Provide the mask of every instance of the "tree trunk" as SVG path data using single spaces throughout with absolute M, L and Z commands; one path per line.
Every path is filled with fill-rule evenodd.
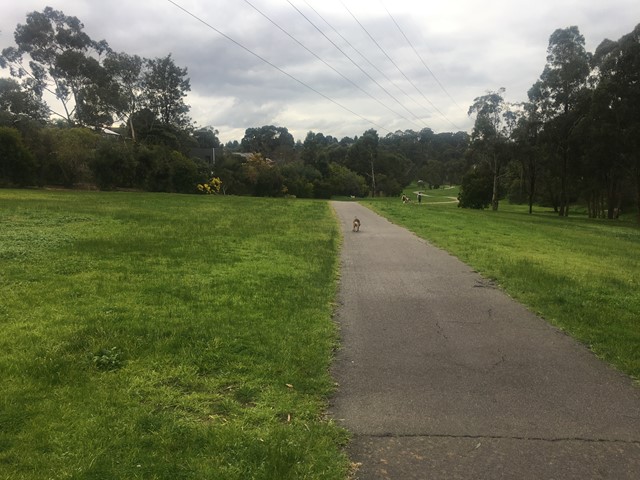
M 493 160 L 491 165 L 491 169 L 493 174 L 493 181 L 492 196 L 491 205 L 493 211 L 497 211 L 499 205 L 498 188 L 499 184 L 500 168 L 499 160 L 494 150 L 493 156 Z
M 568 216 L 568 206 L 567 185 L 568 163 L 568 146 L 563 146 L 562 159 L 561 182 L 560 201 L 559 216 Z
M 134 127 L 133 123 L 132 118 L 130 115 L 129 118 L 128 123 L 129 125 L 132 139 L 135 144 L 136 141 L 136 136 Z
M 536 174 L 535 167 L 530 160 L 529 167 L 529 192 L 528 196 L 529 204 L 529 214 L 532 214 L 532 208 L 535 195 Z
M 492 210 L 497 212 L 499 204 L 498 193 L 498 175 L 496 171 L 494 174 L 493 181 L 492 204 Z

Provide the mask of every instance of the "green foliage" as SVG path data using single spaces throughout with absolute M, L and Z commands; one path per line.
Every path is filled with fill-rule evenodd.
M 250 128 L 246 129 L 245 134 L 241 142 L 241 146 L 244 152 L 260 154 L 264 158 L 279 161 L 290 160 L 293 152 L 294 144 L 294 139 L 286 127 L 276 127 L 272 125 L 266 125 L 258 128 Z
M 130 188 L 136 186 L 135 182 L 137 163 L 133 149 L 124 142 L 110 139 L 106 139 L 100 142 L 90 165 L 96 185 L 102 190 L 109 190 L 119 187 L 125 187 Z
M 365 179 L 361 176 L 352 171 L 346 167 L 332 162 L 329 166 L 329 175 L 326 187 L 328 190 L 328 195 L 340 195 L 351 196 L 351 195 L 359 197 L 366 196 L 369 188 Z
M 35 11 L 28 14 L 26 23 L 17 25 L 14 35 L 17 47 L 9 47 L 3 50 L 2 55 L 12 67 L 12 75 L 24 79 L 26 71 L 26 86 L 34 88 L 37 95 L 41 95 L 44 87 L 56 92 L 56 98 L 61 102 L 64 113 L 59 115 L 67 120 L 70 125 L 77 121 L 91 123 L 109 116 L 104 110 L 105 103 L 101 97 L 101 90 L 105 89 L 108 82 L 100 64 L 92 55 L 98 56 L 109 48 L 105 41 L 95 42 L 84 30 L 84 26 L 77 17 L 70 16 L 47 6 L 42 12 Z
M 493 180 L 490 172 L 482 169 L 471 170 L 463 177 L 463 181 L 458 196 L 458 206 L 462 208 L 483 209 L 487 208 L 491 203 L 493 191 Z
M 11 79 L 0 78 L 0 112 L 7 112 L 13 120 L 21 119 L 25 117 L 40 122 L 45 121 L 48 117 L 49 113 L 48 108 L 41 98 L 38 94 L 36 89 L 28 89 L 29 84 L 22 86 L 15 80 Z
M 243 180 L 250 187 L 251 191 L 254 196 L 270 196 L 274 197 L 283 195 L 286 192 L 284 188 L 284 180 L 274 161 L 263 157 L 261 154 L 253 154 L 242 164 Z
M 191 120 L 188 116 L 189 106 L 185 104 L 184 99 L 190 89 L 190 81 L 187 76 L 187 69 L 178 67 L 169 53 L 166 57 L 146 60 L 147 69 L 144 73 L 145 92 L 144 97 L 145 106 L 161 121 L 162 125 L 183 128 L 191 124 Z
M 7 185 L 22 186 L 34 184 L 36 177 L 36 162 L 33 156 L 23 143 L 22 138 L 17 130 L 6 127 L 0 127 L 0 185 Z
M 322 177 L 321 173 L 315 168 L 300 161 L 283 165 L 280 170 L 283 176 L 283 181 L 289 195 L 293 195 L 299 198 L 314 198 L 314 183 L 320 180 Z
M 32 479 L 51 478 L 206 478 L 245 479 L 318 478 L 343 480 L 349 464 L 342 450 L 347 434 L 324 416 L 328 396 L 334 387 L 328 371 L 337 334 L 332 318 L 341 234 L 327 202 L 212 196 L 131 193 L 0 190 L 0 267 L 0 374 L 4 382 L 0 394 L 0 478 Z
M 92 182 L 90 166 L 94 159 L 96 150 L 101 137 L 96 133 L 84 128 L 71 128 L 69 129 L 62 129 L 48 130 L 51 137 L 53 149 L 50 168 L 55 169 L 54 178 L 56 182 L 68 187 L 72 187 L 78 183 Z

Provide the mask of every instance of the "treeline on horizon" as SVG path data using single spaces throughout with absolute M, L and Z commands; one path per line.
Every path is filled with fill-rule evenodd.
M 497 209 L 501 198 L 514 202 L 550 206 L 562 216 L 568 215 L 571 205 L 586 205 L 590 217 L 616 218 L 622 212 L 636 211 L 640 222 L 640 25 L 617 41 L 603 40 L 594 53 L 587 52 L 578 27 L 559 28 L 550 36 L 545 65 L 539 78 L 528 92 L 528 101 L 516 104 L 505 102 L 502 88 L 478 96 L 468 110 L 475 118 L 473 132 L 436 133 L 430 129 L 398 131 L 382 137 L 372 128 L 358 137 L 338 139 L 322 133 L 309 132 L 304 140 L 295 140 L 286 127 L 269 125 L 247 128 L 243 139 L 221 145 L 214 127 L 197 128 L 184 101 L 191 87 L 186 68 L 177 67 L 171 56 L 149 59 L 112 50 L 106 41 L 91 40 L 80 20 L 49 7 L 27 14 L 26 23 L 17 25 L 14 35 L 16 46 L 3 49 L 0 66 L 10 68 L 11 78 L 0 78 L 0 186 L 94 186 L 104 190 L 121 188 L 186 193 L 198 193 L 197 185 L 215 176 L 221 180 L 223 194 L 325 198 L 335 195 L 371 196 L 396 196 L 414 181 L 434 189 L 446 184 L 461 185 L 460 202 L 461 207 Z M 198 149 L 215 149 L 215 164 L 201 159 L 194 152 Z M 45 91 L 55 94 L 60 110 L 55 112 L 43 99 Z M 103 128 L 116 124 L 115 135 Z

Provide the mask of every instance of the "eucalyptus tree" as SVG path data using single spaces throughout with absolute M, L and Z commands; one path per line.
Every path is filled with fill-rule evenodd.
M 286 127 L 277 127 L 273 125 L 264 125 L 266 126 L 247 128 L 245 134 L 241 141 L 241 145 L 245 152 L 250 153 L 259 153 L 264 157 L 279 161 L 290 160 L 294 153 L 295 142 L 293 136 Z
M 497 91 L 489 91 L 485 95 L 475 98 L 468 111 L 469 115 L 476 115 L 471 138 L 471 153 L 474 159 L 487 165 L 492 177 L 492 195 L 491 202 L 492 210 L 497 210 L 499 205 L 499 186 L 504 167 L 509 160 L 509 143 L 511 133 L 514 127 L 515 119 L 512 106 L 506 103 L 503 97 L 505 89 L 501 88 Z
M 317 169 L 319 171 L 324 175 L 328 175 L 329 158 L 327 150 L 327 146 L 337 144 L 337 141 L 331 137 L 327 138 L 321 133 L 317 133 L 309 131 L 306 136 L 303 145 L 301 156 L 302 161 L 307 165 Z
M 18 119 L 25 117 L 40 122 L 45 122 L 49 115 L 49 110 L 46 104 L 38 94 L 32 89 L 25 88 L 12 78 L 0 78 L 0 111 L 3 116 L 8 116 L 7 121 L 14 122 Z M 0 120 L 3 124 L 3 119 Z
M 84 31 L 84 26 L 77 17 L 69 16 L 58 10 L 47 7 L 41 12 L 34 11 L 26 15 L 26 23 L 17 25 L 14 35 L 17 46 L 5 48 L 2 52 L 2 56 L 8 65 L 13 76 L 23 80 L 26 86 L 40 96 L 45 90 L 53 93 L 63 106 L 64 114 L 58 114 L 70 124 L 78 122 L 95 122 L 108 116 L 105 97 L 110 87 L 100 63 L 100 57 L 110 49 L 106 41 L 94 41 Z
M 378 192 L 376 182 L 376 178 L 378 163 L 378 151 L 380 140 L 377 131 L 373 129 L 369 129 L 351 145 L 347 153 L 345 160 L 347 168 L 364 177 L 369 179 L 372 197 L 376 196 Z
M 633 181 L 635 188 L 636 204 L 638 211 L 638 222 L 640 222 L 640 23 L 633 31 L 616 41 L 604 40 L 596 50 L 594 57 L 594 77 L 596 85 L 595 94 L 598 118 L 606 118 L 611 127 L 610 136 L 611 142 L 609 155 L 616 155 L 613 169 L 621 168 Z M 613 206 L 610 202 L 608 216 L 611 218 Z
M 541 146 L 540 136 L 543 125 L 540 108 L 542 100 L 540 82 L 536 82 L 528 92 L 528 102 L 523 103 L 521 113 L 517 119 L 516 125 L 512 133 L 512 137 L 515 142 L 517 157 L 520 163 L 522 175 L 521 186 L 526 193 L 529 215 L 533 213 L 533 207 L 538 191 L 539 178 L 543 167 L 544 152 Z
M 113 105 L 115 114 L 118 120 L 125 122 L 133 141 L 137 141 L 136 129 L 133 122 L 134 114 L 142 108 L 144 91 L 144 83 L 143 70 L 145 61 L 137 55 L 130 55 L 126 53 L 109 52 L 106 57 L 103 63 L 105 69 L 107 73 L 112 80 L 117 89 L 116 95 L 113 98 Z
M 559 199 L 559 215 L 565 217 L 568 213 L 569 199 L 570 138 L 580 118 L 577 107 L 584 90 L 587 86 L 587 79 L 590 72 L 590 55 L 585 49 L 585 40 L 576 25 L 567 28 L 555 30 L 550 37 L 547 52 L 546 64 L 540 78 L 539 86 L 540 90 L 540 97 L 544 99 L 542 106 L 545 117 L 545 128 L 548 137 L 555 145 L 559 163 L 557 171 L 560 186 Z
M 178 67 L 169 53 L 166 57 L 145 60 L 146 66 L 143 74 L 144 90 L 143 96 L 146 107 L 153 112 L 163 125 L 181 129 L 189 128 L 192 123 L 188 113 L 191 107 L 185 103 L 185 98 L 191 89 L 189 79 L 187 75 L 187 69 Z

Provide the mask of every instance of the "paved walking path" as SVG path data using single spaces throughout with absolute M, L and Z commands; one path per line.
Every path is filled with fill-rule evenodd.
M 363 480 L 392 479 L 640 479 L 640 389 L 627 377 L 599 360 L 587 349 L 525 309 L 463 263 L 354 202 L 332 202 L 344 231 L 339 307 L 337 317 L 341 327 L 342 346 L 337 355 L 333 374 L 339 386 L 331 406 L 331 415 L 354 435 L 348 451 L 353 461 L 361 464 L 356 478 Z M 359 233 L 350 232 L 355 215 L 363 222 Z

